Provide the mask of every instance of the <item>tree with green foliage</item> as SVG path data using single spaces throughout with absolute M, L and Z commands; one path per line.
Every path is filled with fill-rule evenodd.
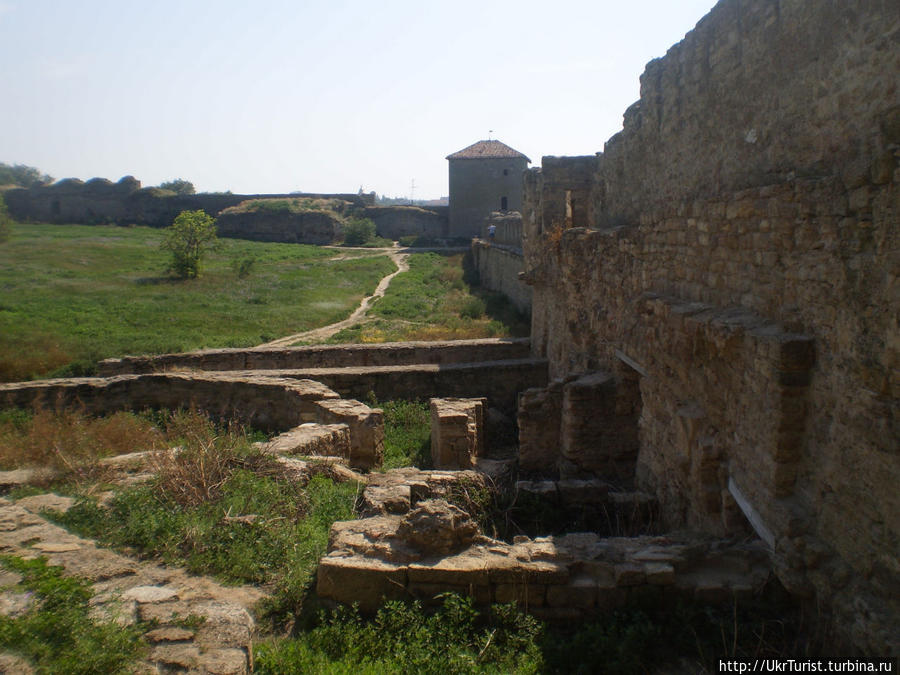
M 4 200 L 2 194 L 0 194 L 0 243 L 5 242 L 9 239 L 12 227 L 12 220 L 9 214 Z
M 195 194 L 195 187 L 191 182 L 180 178 L 169 181 L 159 184 L 159 189 L 169 190 L 180 195 L 191 195 Z
M 0 185 L 13 185 L 26 188 L 30 188 L 48 184 L 53 182 L 53 177 L 47 174 L 42 174 L 37 168 L 19 164 L 15 165 L 9 165 L 4 163 L 0 163 Z
M 365 244 L 373 239 L 376 235 L 376 227 L 373 221 L 367 218 L 352 218 L 344 226 L 344 245 L 356 246 Z
M 184 279 L 192 279 L 198 277 L 201 259 L 206 252 L 215 246 L 217 241 L 215 219 L 200 209 L 193 211 L 182 211 L 175 219 L 172 225 L 164 231 L 164 237 L 161 247 L 173 254 L 170 269 L 178 277 Z

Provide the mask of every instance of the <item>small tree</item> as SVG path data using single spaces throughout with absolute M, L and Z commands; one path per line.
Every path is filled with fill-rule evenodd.
M 191 195 L 195 194 L 195 187 L 190 181 L 184 180 L 179 178 L 159 184 L 159 188 L 172 191 L 180 195 Z
M 350 246 L 363 245 L 374 239 L 376 232 L 376 228 L 375 224 L 371 219 L 365 218 L 352 218 L 344 226 L 344 244 Z
M 175 219 L 172 225 L 166 229 L 161 247 L 171 252 L 172 258 L 170 269 L 178 277 L 184 279 L 196 278 L 199 274 L 200 262 L 205 252 L 215 246 L 217 239 L 216 234 L 215 219 L 210 216 L 202 210 L 182 211 Z
M 0 243 L 5 242 L 9 239 L 12 227 L 12 220 L 9 215 L 2 194 L 0 194 Z

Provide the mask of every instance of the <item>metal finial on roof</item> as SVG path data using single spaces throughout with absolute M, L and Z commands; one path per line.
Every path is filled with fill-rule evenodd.
M 490 131 L 489 129 L 489 136 L 488 140 L 492 140 L 491 136 L 493 132 L 492 128 Z

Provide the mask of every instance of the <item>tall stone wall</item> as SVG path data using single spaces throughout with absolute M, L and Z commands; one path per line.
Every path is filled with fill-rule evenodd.
M 386 206 L 372 206 L 365 209 L 365 217 L 369 218 L 375 223 L 378 236 L 396 240 L 401 237 L 413 235 L 429 238 L 440 238 L 448 236 L 448 207 Z
M 900 51 L 897 47 L 898 4 L 889 0 L 806 2 L 802 0 L 723 0 L 687 36 L 664 56 L 649 63 L 641 77 L 641 99 L 626 111 L 623 131 L 606 142 L 592 196 L 601 226 L 638 221 L 654 205 L 663 206 L 673 199 L 702 197 L 799 178 L 837 176 L 848 189 L 891 180 L 898 123 L 897 74 L 900 70 Z
M 625 113 L 625 127 L 596 158 L 544 158 L 544 169 L 527 173 L 524 211 L 525 278 L 534 286 L 532 348 L 549 359 L 553 378 L 587 371 L 632 369 L 639 375 L 640 400 L 638 486 L 657 492 L 668 522 L 719 532 L 731 531 L 735 513 L 743 512 L 772 547 L 780 578 L 795 593 L 816 594 L 858 646 L 874 654 L 900 650 L 892 628 L 900 615 L 900 521 L 897 376 L 900 353 L 898 271 L 900 267 L 900 89 L 895 85 L 900 66 L 900 5 L 891 2 L 809 3 L 798 0 L 724 0 L 662 59 L 650 63 L 642 78 L 642 99 Z
M 504 294 L 518 310 L 526 314 L 531 311 L 531 288 L 520 280 L 519 276 L 524 271 L 524 259 L 520 249 L 499 245 L 494 245 L 482 240 L 473 240 L 472 249 L 474 264 L 479 276 L 479 284 L 484 287 Z

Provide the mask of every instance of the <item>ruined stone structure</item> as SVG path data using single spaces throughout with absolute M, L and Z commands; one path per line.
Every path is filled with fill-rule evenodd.
M 726 535 L 750 523 L 771 549 L 778 576 L 788 589 L 833 610 L 836 624 L 866 652 L 896 654 L 900 579 L 900 458 L 897 419 L 900 295 L 897 291 L 900 197 L 900 48 L 900 5 L 891 2 L 809 3 L 798 0 L 722 0 L 667 56 L 649 63 L 641 79 L 641 99 L 626 111 L 624 127 L 596 156 L 546 158 L 526 175 L 524 218 L 525 278 L 533 287 L 533 351 L 548 358 L 555 385 L 524 396 L 520 416 L 523 465 L 575 478 L 594 475 L 624 480 L 630 475 L 639 487 L 657 495 L 667 525 Z M 602 434 L 609 426 L 630 429 L 631 448 L 620 434 Z
M 478 142 L 448 156 L 450 201 L 449 208 L 449 236 L 472 238 L 481 232 L 484 220 L 494 211 L 520 211 L 522 202 L 522 175 L 530 161 L 525 155 L 496 140 L 487 140 Z

